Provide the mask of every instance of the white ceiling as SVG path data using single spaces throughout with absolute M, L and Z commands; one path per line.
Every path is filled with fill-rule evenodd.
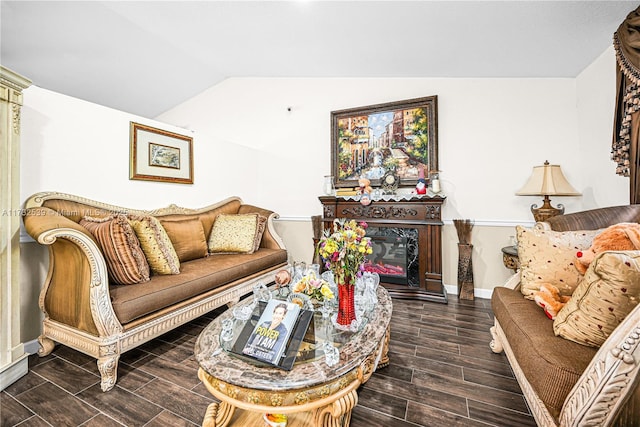
M 611 44 L 613 34 L 626 15 L 639 5 L 637 1 L 229 1 L 9 1 L 1 0 L 0 63 L 31 79 L 37 86 L 146 117 L 154 117 L 229 77 L 575 77 Z

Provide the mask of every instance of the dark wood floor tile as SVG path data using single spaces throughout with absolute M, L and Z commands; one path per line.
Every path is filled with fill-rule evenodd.
M 504 353 L 494 353 L 490 348 L 488 344 L 484 343 L 478 344 L 474 342 L 470 342 L 467 344 L 460 344 L 460 354 L 464 356 L 470 356 L 480 358 L 491 361 L 501 363 L 508 364 L 508 360 Z
M 423 347 L 418 347 L 416 351 L 416 356 L 460 367 L 461 366 L 467 366 L 475 369 L 482 370 L 505 376 L 513 376 L 509 365 L 500 362 L 496 362 L 480 359 L 473 357 L 457 355 L 439 350 Z
M 512 411 L 499 407 L 469 400 L 468 404 L 470 413 L 470 418 L 486 422 L 501 427 L 537 427 L 534 418 L 530 415 Z
M 156 380 L 140 389 L 137 394 L 154 403 L 196 424 L 201 424 L 205 414 L 207 407 L 211 402 L 211 400 L 184 388 L 163 380 Z
M 20 423 L 18 427 L 51 427 L 51 424 L 48 423 L 38 416 L 34 415 L 28 419 L 21 423 Z
M 121 355 L 119 360 L 124 363 L 132 365 L 137 361 L 147 357 L 150 353 L 143 350 L 139 347 L 137 347 L 128 351 Z
M 32 371 L 38 374 L 73 394 L 75 394 L 82 390 L 100 382 L 100 377 L 72 363 L 60 358 L 54 358 L 46 363 L 35 366 Z
M 46 355 L 48 356 L 41 357 L 36 354 L 30 354 L 28 358 L 28 363 L 29 369 L 31 369 L 39 364 L 43 363 L 56 357 L 56 356 L 52 354 Z
M 484 341 L 488 344 L 492 339 L 489 327 L 485 330 L 480 330 L 458 329 L 457 334 L 462 337 L 472 338 L 478 341 Z
M 360 405 L 357 405 L 352 411 L 350 427 L 416 427 L 417 424 L 407 422 L 402 419 L 395 418 L 385 414 Z
M 97 410 L 59 387 L 49 382 L 46 382 L 20 394 L 16 397 L 20 402 L 47 422 L 54 426 L 78 426 L 85 422 L 97 414 Z
M 80 427 L 126 427 L 125 425 L 117 421 L 110 417 L 103 414 L 99 414 L 89 420 Z
M 358 391 L 358 397 L 359 405 L 369 408 L 373 410 L 379 411 L 397 418 L 404 419 L 406 412 L 407 400 L 376 391 L 368 388 L 361 387 Z
M 457 380 L 432 373 L 418 370 L 415 370 L 412 381 L 415 385 L 452 394 L 463 398 L 472 399 L 477 401 L 502 407 L 525 413 L 529 412 L 522 395 L 459 380 Z
M 411 382 L 412 377 L 413 373 L 413 369 L 391 362 L 387 367 L 376 370 L 376 374 L 379 375 L 399 379 L 404 381 Z
M 35 414 L 7 393 L 3 391 L 4 392 L 0 392 L 0 426 L 5 427 L 10 427 L 20 423 L 35 415 Z
M 165 410 L 147 424 L 146 423 L 145 427 L 165 427 L 169 426 L 174 427 L 193 427 L 201 425 L 202 419 L 199 423 L 195 424 L 170 412 Z
M 208 399 L 209 399 L 209 403 L 215 402 L 219 402 L 219 399 L 215 398 L 207 389 L 202 382 L 199 382 L 198 384 L 190 389 L 191 391 L 200 395 Z
M 489 325 L 493 323 L 493 317 L 488 314 L 490 313 L 482 312 L 477 312 L 472 315 L 466 314 L 458 314 L 454 317 L 457 321 L 472 322 L 476 322 L 485 324 L 489 324 Z
M 401 333 L 394 334 L 392 330 L 392 336 L 394 340 L 409 343 L 417 346 L 428 347 L 436 347 L 443 351 L 447 351 L 453 353 L 460 354 L 459 346 L 457 344 L 431 338 L 425 337 L 421 334 L 420 336 L 413 336 Z
M 480 426 L 534 426 L 533 421 L 521 399 L 521 392 L 504 355 L 495 355 L 489 350 L 490 332 L 493 314 L 489 300 L 477 298 L 471 301 L 460 300 L 453 294 L 447 304 L 395 299 L 391 322 L 390 365 L 375 372 L 369 381 L 359 389 L 359 403 L 353 410 L 351 425 L 355 427 Z M 21 422 L 20 427 L 48 425 L 99 427 L 140 425 L 147 419 L 146 427 L 200 425 L 207 404 L 217 401 L 197 378 L 198 365 L 193 355 L 193 346 L 201 330 L 228 307 L 222 307 L 120 356 L 117 388 L 104 394 L 98 385 L 99 377 L 95 359 L 59 345 L 52 354 L 43 358 L 29 356 L 29 365 L 32 371 L 5 390 L 4 398 L 13 398 L 25 408 L 36 414 Z M 48 381 L 56 381 L 68 388 L 72 375 L 94 376 L 96 383 L 74 396 Z M 73 374 L 65 378 L 60 370 Z
M 93 357 L 80 352 L 73 349 L 64 345 L 58 345 L 52 354 L 58 357 L 68 361 L 76 365 L 81 366 L 88 363 L 92 363 L 96 364 L 96 358 Z
M 210 319 L 209 321 L 204 324 L 206 325 L 202 325 L 198 323 L 194 323 L 192 322 L 184 325 L 179 329 L 185 334 L 186 334 L 197 337 L 202 331 L 204 328 L 204 326 L 208 325 L 211 321 Z
M 391 349 L 389 352 L 389 356 L 391 363 L 413 369 L 419 369 L 442 374 L 453 378 L 462 379 L 462 367 L 454 364 L 447 363 L 443 363 L 439 360 L 434 360 L 426 358 L 398 353 L 394 353 Z
M 189 390 L 199 383 L 197 376 L 197 363 L 188 360 L 180 362 L 173 361 L 157 356 L 152 356 L 141 360 L 136 363 L 135 367 L 147 373 L 174 383 Z
M 403 337 L 399 337 L 399 340 L 396 340 L 393 334 L 391 334 L 390 341 L 390 349 L 395 352 L 400 353 L 411 355 L 415 355 L 416 345 L 406 342 L 401 339 Z
M 118 375 L 117 384 L 121 387 L 129 391 L 135 391 L 154 380 L 156 377 L 150 374 L 125 363 L 120 363 L 118 367 Z
M 510 392 L 515 393 L 521 393 L 520 387 L 516 379 L 511 377 L 506 377 L 499 375 L 497 375 L 483 371 L 465 367 L 463 370 L 463 376 L 465 381 Z
M 166 342 L 159 339 L 155 339 L 142 345 L 140 348 L 154 355 L 161 356 L 174 361 L 180 362 L 190 357 L 193 353 L 193 346 L 182 345 Z M 184 336 L 179 338 L 181 339 L 185 337 Z
M 46 379 L 30 370 L 27 374 L 23 376 L 20 380 L 14 383 L 7 387 L 4 391 L 10 395 L 15 396 L 36 386 L 46 382 Z
M 449 331 L 445 332 L 434 330 L 427 328 L 420 328 L 420 337 L 431 338 L 440 341 L 456 344 L 465 344 L 472 343 L 482 345 L 488 345 L 487 339 L 478 340 L 480 339 L 466 337 L 459 335 L 460 329 L 450 332 Z
M 410 401 L 408 404 L 406 420 L 424 426 L 430 427 L 435 426 L 458 427 L 487 427 L 487 424 L 469 419 L 466 414 L 462 415 L 449 412 L 440 409 L 426 404 Z
M 416 336 L 417 338 L 419 331 L 419 327 L 404 323 L 391 324 L 391 334 L 402 333 L 403 335 Z
M 141 397 L 122 388 L 117 385 L 108 392 L 103 392 L 98 384 L 78 394 L 78 397 L 110 417 L 127 426 L 131 427 L 144 425 L 160 413 L 163 409 Z
M 364 384 L 363 388 L 368 389 L 387 394 L 411 401 L 417 401 L 440 408 L 444 410 L 466 416 L 467 410 L 466 399 L 447 393 L 419 386 L 388 377 L 383 379 L 376 376 L 372 376 L 367 383 Z

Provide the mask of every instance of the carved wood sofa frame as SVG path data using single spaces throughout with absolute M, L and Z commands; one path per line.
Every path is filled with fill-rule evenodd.
M 585 427 L 589 426 L 600 427 L 640 425 L 640 305 L 638 305 L 614 331 L 600 348 L 565 400 L 558 421 L 552 416 L 525 376 L 516 359 L 503 330 L 496 318 L 491 331 L 493 339 L 490 345 L 492 350 L 497 353 L 504 351 L 538 426 L 543 427 Z M 559 231 L 603 228 L 618 222 L 640 222 L 640 205 L 632 205 L 597 209 L 556 217 L 548 222 L 538 223 L 534 226 L 542 229 Z M 519 271 L 507 281 L 505 286 L 512 289 L 516 288 L 520 280 Z
M 39 296 L 39 306 L 44 314 L 42 333 L 38 339 L 40 344 L 39 355 L 46 356 L 54 349 L 55 341 L 96 358 L 103 392 L 112 389 L 116 383 L 118 362 L 121 354 L 225 304 L 232 306 L 244 295 L 251 292 L 257 283 L 273 283 L 276 274 L 287 262 L 279 264 L 150 314 L 124 325 L 120 323 L 111 304 L 106 264 L 100 249 L 83 228 L 72 220 L 44 206 L 47 200 L 57 199 L 70 201 L 112 212 L 160 216 L 177 214 L 196 215 L 216 208 L 233 201 L 243 202 L 238 198 L 232 197 L 200 209 L 190 209 L 171 205 L 165 208 L 149 211 L 124 208 L 99 202 L 68 194 L 53 192 L 43 192 L 31 196 L 25 203 L 25 225 L 29 233 L 40 243 L 49 247 L 49 270 Z M 55 276 L 60 283 L 60 276 L 56 272 L 56 256 L 77 262 L 79 266 L 65 278 L 69 281 L 76 281 L 75 289 L 81 289 L 82 295 L 68 295 L 76 313 L 69 313 L 70 323 L 53 320 L 47 311 L 47 295 Z M 284 243 L 276 231 L 273 222 L 279 216 L 275 213 L 258 208 L 254 208 L 268 215 L 263 240 L 273 249 L 285 249 Z M 29 215 L 39 216 L 54 215 L 55 221 L 43 222 L 29 221 Z M 97 335 L 82 327 L 83 322 L 92 322 L 91 328 L 97 329 Z

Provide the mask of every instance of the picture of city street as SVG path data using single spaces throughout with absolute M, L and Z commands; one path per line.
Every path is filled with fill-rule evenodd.
M 419 178 L 423 177 L 428 180 L 430 172 L 437 172 L 437 96 L 422 98 L 332 112 L 332 171 L 338 187 L 356 186 L 359 178 L 368 178 L 373 185 L 377 185 L 388 170 L 392 170 L 399 179 L 401 186 L 414 186 Z

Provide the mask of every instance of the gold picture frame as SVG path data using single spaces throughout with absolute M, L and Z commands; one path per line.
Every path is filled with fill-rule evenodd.
M 130 122 L 130 179 L 139 180 L 178 183 L 185 184 L 193 184 L 193 138 L 188 136 L 159 129 L 138 123 Z

